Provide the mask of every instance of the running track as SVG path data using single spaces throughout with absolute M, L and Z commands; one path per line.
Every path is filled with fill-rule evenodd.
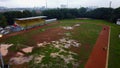
M 106 68 L 106 63 L 107 65 L 106 60 L 108 59 L 107 56 L 107 51 L 108 47 L 107 49 L 108 45 L 109 41 L 108 42 L 109 38 L 109 34 L 110 28 L 107 26 L 103 26 L 103 28 L 96 42 L 96 44 L 95 44 L 91 54 L 85 66 L 85 68 Z

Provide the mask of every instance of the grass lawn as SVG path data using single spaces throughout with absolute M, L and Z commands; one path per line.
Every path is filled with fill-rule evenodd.
M 84 66 L 89 56 L 91 51 L 92 51 L 93 45 L 94 45 L 99 34 L 101 30 L 102 29 L 101 24 L 103 24 L 111 26 L 111 33 L 110 46 L 109 63 L 109 68 L 120 68 L 119 61 L 120 63 L 120 45 L 119 47 L 120 43 L 120 38 L 118 38 L 118 36 L 120 33 L 120 26 L 110 23 L 106 21 L 100 20 L 91 20 L 93 19 L 87 20 L 78 20 L 73 19 L 69 20 L 60 20 L 61 23 L 59 24 L 55 24 L 51 26 L 47 26 L 41 29 L 36 30 L 21 34 L 22 35 L 18 35 L 11 37 L 10 37 L 6 39 L 1 40 L 0 43 L 6 43 L 15 44 L 8 49 L 11 51 L 17 51 L 22 48 L 24 48 L 28 46 L 31 46 L 36 45 L 35 41 L 31 39 L 31 35 L 32 36 L 39 33 L 43 32 L 48 29 L 51 28 L 55 28 L 61 26 L 73 26 L 75 24 L 80 23 L 80 26 L 71 31 L 66 32 L 68 33 L 72 36 L 69 36 L 70 39 L 72 39 L 76 40 L 81 43 L 81 48 L 78 50 L 81 52 L 79 52 L 77 57 L 79 57 L 79 60 L 84 61 L 80 64 L 80 68 L 84 68 Z M 52 51 L 51 48 L 52 47 L 46 47 L 48 48 L 44 48 L 40 50 L 41 49 L 34 49 L 32 53 L 30 54 L 34 55 L 38 54 L 42 54 L 44 53 L 46 57 L 44 58 L 42 62 L 45 63 L 49 63 L 48 60 L 49 60 L 54 64 L 59 61 L 61 62 L 59 63 L 63 65 L 63 63 L 64 61 L 58 57 L 59 58 L 52 59 L 54 58 L 48 57 L 51 55 L 49 54 L 55 51 L 57 51 L 60 49 L 55 49 L 55 47 Z M 35 65 L 37 67 L 41 66 L 39 65 L 41 64 L 34 64 L 32 60 L 29 64 L 31 64 L 31 67 Z M 89 47 L 88 50 L 86 49 L 86 45 L 90 46 Z M 65 65 L 69 67 L 72 65 L 70 64 Z M 43 53 L 39 52 L 42 51 Z M 47 50 L 48 52 L 45 51 Z

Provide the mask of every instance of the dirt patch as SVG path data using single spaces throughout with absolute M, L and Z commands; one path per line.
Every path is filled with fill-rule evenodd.
M 108 45 L 109 29 L 109 27 L 107 26 L 103 26 L 103 28 L 96 42 L 96 44 L 95 44 L 91 54 L 89 58 L 87 64 L 86 62 L 85 68 L 105 68 L 106 64 L 106 62 L 107 50 L 105 50 Z M 104 50 L 104 48 L 105 48 L 105 49 Z
M 64 32 L 67 31 L 61 28 L 50 28 L 52 29 L 47 29 L 47 30 L 39 34 L 35 35 L 32 37 L 36 42 L 37 43 L 49 42 L 57 40 L 64 36 Z
M 85 50 L 88 51 L 89 51 L 90 47 L 90 45 L 88 44 L 85 45 Z
M 72 46 L 71 45 L 70 50 L 78 54 L 80 54 L 80 52 L 81 46 L 77 47 Z

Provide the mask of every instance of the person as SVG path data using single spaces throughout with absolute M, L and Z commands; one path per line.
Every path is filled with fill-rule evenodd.
M 104 48 L 103 46 L 103 50 L 107 50 L 107 49 L 106 45 Z
M 103 29 L 106 30 L 106 28 Z

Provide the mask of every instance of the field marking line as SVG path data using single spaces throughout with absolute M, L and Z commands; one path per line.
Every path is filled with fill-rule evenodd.
M 107 53 L 106 60 L 106 64 L 105 68 L 109 68 L 108 67 L 109 55 L 109 49 L 110 43 L 110 39 L 111 27 L 109 25 L 109 31 L 108 44 Z

